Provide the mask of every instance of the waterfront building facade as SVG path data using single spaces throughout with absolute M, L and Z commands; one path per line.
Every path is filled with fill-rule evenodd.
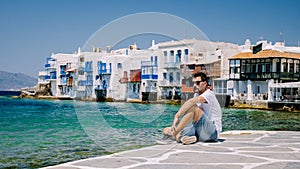
M 142 50 L 138 49 L 136 45 L 132 45 L 127 49 L 123 49 L 110 52 L 112 53 L 106 57 L 104 61 L 110 65 L 112 65 L 111 76 L 107 90 L 107 96 L 116 100 L 127 100 L 127 98 L 131 97 L 136 98 L 137 91 L 138 92 L 140 92 L 140 85 L 137 85 L 139 79 L 137 79 L 133 73 L 139 73 L 135 70 L 141 69 L 141 62 L 144 60 L 148 60 L 149 56 L 147 50 Z M 128 73 L 133 72 L 129 75 L 132 75 L 130 80 L 131 83 L 122 83 L 122 79 L 127 78 L 128 78 L 128 74 Z M 130 93 L 132 94 L 127 94 Z
M 211 78 L 212 83 L 216 79 L 227 76 L 228 68 L 227 60 L 228 56 L 237 50 L 237 45 L 227 43 L 202 41 L 194 39 L 184 39 L 184 40 L 164 42 L 156 44 L 153 40 L 151 47 L 146 50 L 139 50 L 136 45 L 131 45 L 127 48 L 112 50 L 109 48 L 105 51 L 99 48 L 95 48 L 90 52 L 81 52 L 79 48 L 74 54 L 53 54 L 47 60 L 43 71 L 39 72 L 39 87 L 48 83 L 51 87 L 52 95 L 56 97 L 76 99 L 92 100 L 96 99 L 99 95 L 117 100 L 122 100 L 135 99 L 149 101 L 164 100 L 168 100 L 172 99 L 177 100 L 186 99 L 192 96 L 192 75 L 193 71 L 202 71 L 208 74 Z
M 132 69 L 141 69 L 141 62 L 148 59 L 148 52 L 144 50 L 139 50 L 136 45 L 132 45 L 128 48 L 103 51 L 97 47 L 91 52 L 81 52 L 79 48 L 75 54 L 52 54 L 50 58 L 47 58 L 46 64 L 43 71 L 39 72 L 39 80 L 38 85 L 40 90 L 45 85 L 51 85 L 52 96 L 60 98 L 80 99 L 89 100 L 95 100 L 97 95 L 97 91 L 101 90 L 105 91 L 105 96 L 110 97 L 116 100 L 126 100 L 127 97 L 132 97 L 127 94 L 127 92 L 131 93 L 126 89 L 132 89 L 133 86 L 130 87 L 123 83 L 121 83 L 122 75 L 128 72 Z M 135 91 L 139 91 L 140 86 L 138 85 Z
M 227 95 L 227 84 L 229 73 L 228 58 L 233 55 L 238 53 L 239 49 L 237 44 L 228 43 L 222 42 L 215 42 L 201 41 L 193 40 L 190 46 L 190 51 L 188 54 L 188 59 L 180 65 L 180 70 L 182 77 L 182 99 L 186 100 L 192 97 L 194 93 L 193 88 L 193 78 L 192 74 L 196 72 L 203 72 L 207 74 L 209 78 L 209 84 L 211 88 L 216 94 L 223 95 Z
M 39 72 L 38 83 L 38 90 L 42 90 L 46 88 L 50 88 L 51 90 L 51 95 L 58 97 L 69 97 L 73 98 L 75 97 L 74 88 L 75 84 L 74 77 L 76 77 L 75 71 L 77 67 L 77 55 L 75 54 L 62 54 L 58 53 L 60 54 L 52 54 L 51 57 L 47 58 L 46 63 L 44 67 L 44 71 Z
M 193 96 L 193 89 L 192 74 L 196 71 L 201 71 L 207 74 L 210 78 L 210 84 L 217 95 L 231 95 L 231 99 L 238 100 L 267 100 L 272 101 L 282 99 L 283 96 L 290 97 L 299 93 L 300 86 L 295 83 L 300 81 L 299 69 L 300 53 L 299 47 L 287 47 L 281 42 L 274 45 L 265 41 L 258 42 L 256 46 L 251 45 L 250 41 L 246 40 L 245 44 L 240 46 L 236 44 L 221 42 L 211 42 L 192 39 L 183 39 L 183 40 L 158 43 L 153 42 L 150 48 L 146 50 L 141 50 L 135 45 L 131 45 L 127 48 L 112 50 L 108 48 L 104 50 L 96 48 L 89 52 L 82 52 L 79 50 L 71 54 L 53 54 L 47 59 L 43 71 L 39 72 L 39 79 L 38 84 L 39 90 L 44 88 L 50 88 L 52 96 L 60 98 L 81 99 L 88 100 L 96 100 L 100 94 L 106 98 L 111 98 L 115 100 L 135 100 L 146 101 L 167 100 L 171 99 L 178 100 L 185 100 Z M 253 48 L 261 47 L 261 51 L 257 51 L 253 54 Z M 285 85 L 290 87 L 285 89 L 281 86 Z
M 288 100 L 296 100 L 292 98 L 298 94 L 300 87 L 299 83 L 300 79 L 300 69 L 299 65 L 300 59 L 300 47 L 286 47 L 283 42 L 278 42 L 273 45 L 265 41 L 261 41 L 257 42 L 256 46 L 251 46 L 250 40 L 246 40 L 245 45 L 241 46 L 242 51 L 240 53 L 229 58 L 230 71 L 229 72 L 229 84 L 228 90 L 231 90 L 232 98 L 236 100 L 242 100 L 251 101 L 258 100 L 279 101 L 284 97 L 291 98 Z M 260 48 L 258 51 L 254 48 Z M 284 88 L 278 86 L 286 86 Z

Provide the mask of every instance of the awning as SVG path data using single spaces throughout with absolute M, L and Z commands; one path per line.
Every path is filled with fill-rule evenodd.
M 71 69 L 66 69 L 66 72 L 76 72 L 76 68 L 69 68 Z

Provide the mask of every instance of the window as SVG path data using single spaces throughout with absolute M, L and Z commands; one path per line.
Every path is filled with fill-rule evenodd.
M 158 68 L 156 67 L 152 67 L 152 74 L 157 74 L 158 72 Z
M 171 57 L 172 56 L 174 56 L 174 51 L 172 49 L 170 52 Z
M 176 75 L 176 79 L 179 83 L 180 81 L 180 72 L 177 72 Z
M 289 72 L 294 73 L 294 64 L 295 63 L 291 62 L 289 64 Z
M 274 60 L 276 61 L 276 72 L 280 72 L 281 68 L 280 60 L 278 59 Z
M 245 65 L 242 64 L 241 67 L 241 73 L 245 73 Z
M 165 63 L 168 62 L 168 58 L 167 51 L 164 51 L 164 61 Z
M 257 69 L 258 69 L 257 72 L 260 73 L 262 72 L 262 65 L 263 64 L 259 63 Z
M 165 81 L 167 78 L 167 73 L 163 73 L 163 77 Z
M 176 63 L 180 62 L 179 56 L 180 55 L 176 54 Z
M 230 60 L 230 66 L 234 66 L 235 64 L 235 60 Z
M 185 51 L 185 61 L 188 62 L 188 49 L 183 50 Z
M 181 57 L 182 53 L 181 50 L 177 50 L 176 61 L 177 62 L 181 62 Z
M 248 73 L 252 72 L 250 70 L 250 64 L 246 64 L 246 71 L 244 72 Z
M 257 65 L 256 64 L 252 64 L 251 67 L 251 72 L 253 73 L 257 73 Z M 249 70 L 249 72 L 250 72 L 250 71 Z
M 287 66 L 288 68 L 287 64 L 289 64 L 285 61 L 284 60 L 282 67 L 283 65 L 282 72 L 287 72 Z
M 233 74 L 234 72 L 234 67 L 231 67 L 230 70 L 230 74 Z
M 164 56 L 167 56 L 167 51 L 162 52 L 164 53 Z
M 80 57 L 80 62 L 84 62 L 84 57 Z
M 228 93 L 227 92 L 227 81 L 225 80 L 215 80 L 214 83 L 214 89 L 215 93 L 224 94 Z
M 66 66 L 67 70 L 68 69 L 72 67 L 71 65 L 73 65 L 71 63 L 67 63 Z
M 230 70 L 230 74 L 240 73 L 240 67 L 231 67 Z
M 271 71 L 271 66 L 268 62 L 266 65 L 266 73 L 270 73 Z
M 133 84 L 133 92 L 136 92 L 136 84 Z
M 173 73 L 172 71 L 169 75 L 169 81 L 172 82 L 174 81 L 173 77 Z
M 92 66 L 92 62 L 91 61 L 89 62 L 85 62 L 85 67 L 86 69 L 90 69 Z
M 264 64 L 262 64 L 262 71 L 263 73 L 266 72 L 266 65 Z
M 188 55 L 188 49 L 183 50 L 185 51 L 185 55 Z
M 170 51 L 170 55 L 171 55 L 169 62 L 174 62 L 174 51 L 172 51 L 174 50 Z
M 83 68 L 79 68 L 78 73 L 80 75 L 84 75 L 84 73 Z
M 118 69 L 122 69 L 122 63 L 118 63 L 117 66 Z
M 236 60 L 236 66 L 240 66 L 240 60 Z

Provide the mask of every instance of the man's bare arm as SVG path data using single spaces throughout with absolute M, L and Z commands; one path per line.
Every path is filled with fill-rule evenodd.
M 198 103 L 203 103 L 207 102 L 205 98 L 201 96 L 197 96 L 199 97 L 192 98 L 187 101 L 183 104 L 179 110 L 175 115 L 175 117 L 179 117 L 178 118 L 189 109 L 193 106 L 197 104 Z

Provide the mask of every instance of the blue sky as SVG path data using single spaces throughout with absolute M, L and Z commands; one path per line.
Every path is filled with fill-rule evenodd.
M 282 38 L 288 46 L 297 46 L 300 41 L 300 1 L 296 0 L 226 0 L 132 0 L 18 0 L 0 0 L 0 45 L 1 55 L 0 70 L 16 73 L 24 73 L 34 77 L 38 77 L 38 71 L 42 71 L 46 60 L 52 53 L 71 53 L 83 46 L 90 36 L 103 26 L 114 20 L 127 15 L 144 12 L 157 12 L 166 13 L 180 17 L 190 22 L 202 30 L 211 41 L 221 41 L 242 44 L 248 38 L 253 44 L 262 37 L 267 40 L 274 42 L 281 40 L 280 33 L 282 31 Z M 144 44 L 141 48 L 149 47 Z

